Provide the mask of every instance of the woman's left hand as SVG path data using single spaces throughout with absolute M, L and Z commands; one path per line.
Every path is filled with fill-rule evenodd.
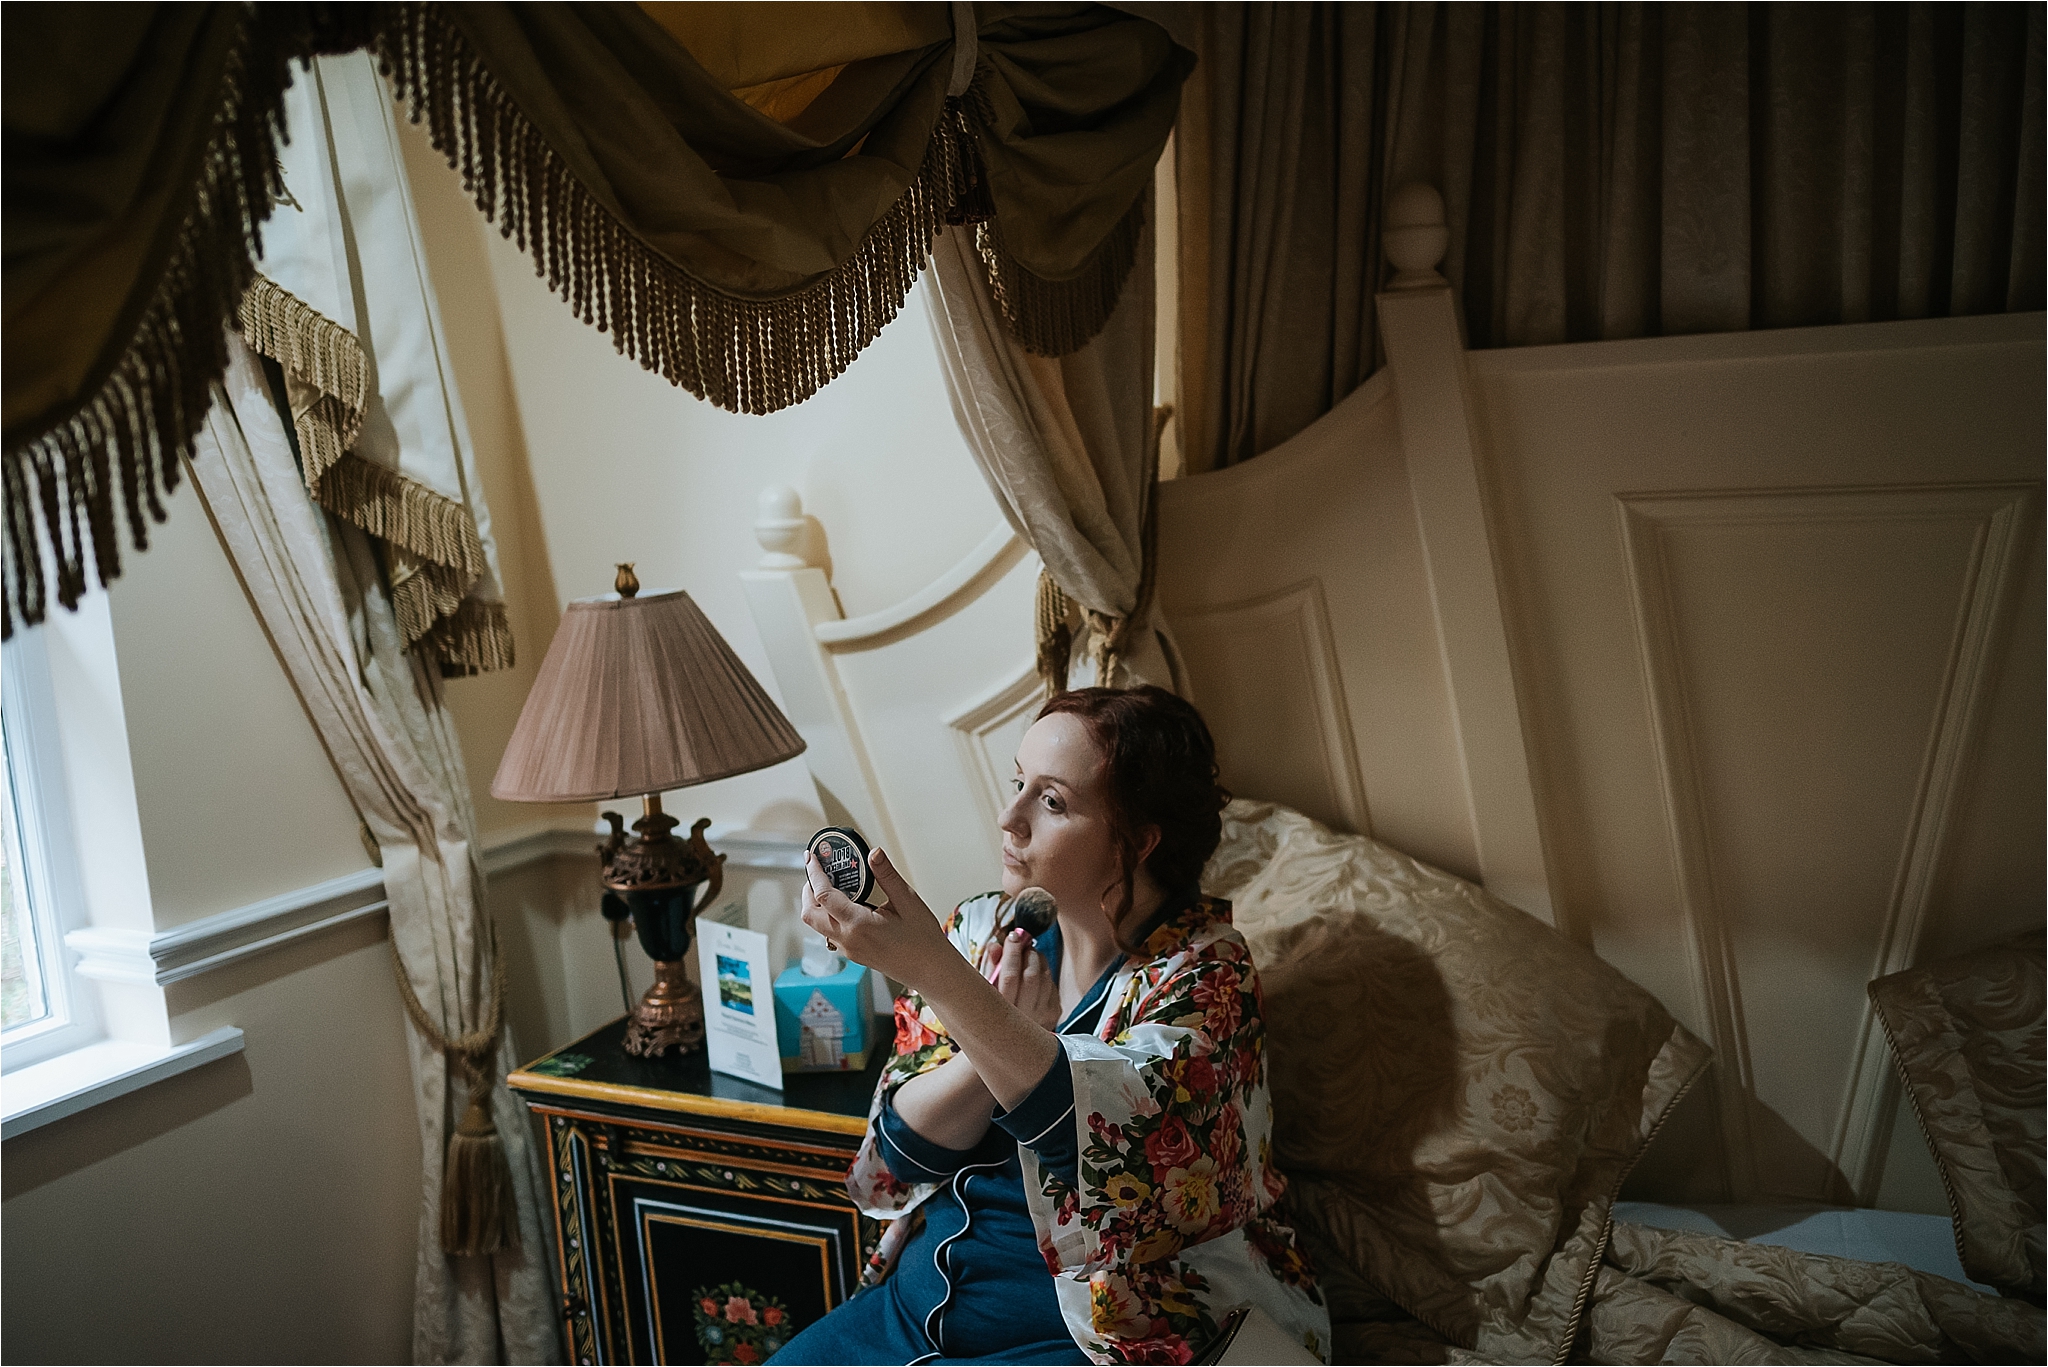
M 887 905 L 876 909 L 852 901 L 833 885 L 812 853 L 806 853 L 806 870 L 809 886 L 801 919 L 856 961 L 914 988 L 922 988 L 941 956 L 960 957 L 923 900 L 904 881 L 882 849 L 876 848 L 869 854 L 869 865 L 887 898 Z

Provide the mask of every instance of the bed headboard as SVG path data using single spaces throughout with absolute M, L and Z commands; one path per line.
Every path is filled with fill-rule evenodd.
M 1216 735 L 1225 784 L 1243 795 L 1281 801 L 1340 829 L 1371 834 L 1474 879 L 1480 868 L 1389 377 L 1382 372 L 1311 429 L 1255 462 L 1162 485 L 1159 515 L 1159 599 L 1188 665 L 1194 697 Z M 1000 522 L 967 557 L 922 592 L 883 612 L 842 620 L 824 572 L 777 548 L 742 578 L 790 716 L 805 735 L 824 807 L 887 840 L 933 899 L 969 896 L 995 879 L 1000 859 L 995 827 L 1015 746 L 1042 697 L 1032 662 L 1032 598 L 1040 561 Z M 781 493 L 775 527 L 793 514 Z M 1077 662 L 1076 686 L 1089 682 L 1088 665 Z
M 1650 990 L 1717 1051 L 1717 1074 L 1646 1166 L 1666 1198 L 1941 1201 L 1903 1121 L 1885 1049 L 1862 990 L 1870 978 L 2014 934 L 2043 916 L 2042 315 L 2010 315 L 1466 353 L 1449 287 L 1426 280 L 1379 299 L 1389 365 L 1306 431 L 1242 466 L 1167 482 L 1159 497 L 1159 593 L 1232 788 L 1385 842 L 1484 886 L 1586 943 Z M 745 586 L 789 714 L 803 732 L 826 809 L 889 842 L 933 902 L 985 890 L 999 867 L 994 825 L 1013 748 L 1038 700 L 1031 660 L 1035 556 L 1000 524 L 950 572 L 892 610 L 842 621 L 823 571 L 788 554 L 771 528 Z

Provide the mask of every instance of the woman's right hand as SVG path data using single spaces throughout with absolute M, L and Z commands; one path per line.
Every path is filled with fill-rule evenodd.
M 992 981 L 1001 995 L 1037 1024 L 1049 1031 L 1056 1031 L 1064 1014 L 1060 1005 L 1058 984 L 1044 957 L 1035 950 L 1032 939 L 1026 931 L 1016 928 L 993 947 L 986 966 Z
M 832 884 L 813 853 L 807 851 L 805 858 L 809 890 L 801 918 L 855 961 L 922 991 L 931 972 L 961 958 L 925 903 L 900 875 L 883 850 L 877 847 L 869 853 L 869 865 L 888 900 L 879 909 L 852 902 Z

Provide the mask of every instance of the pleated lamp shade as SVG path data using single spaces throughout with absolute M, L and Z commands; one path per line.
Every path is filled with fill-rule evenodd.
M 686 593 L 679 590 L 625 598 L 615 595 L 572 601 L 567 607 L 491 786 L 493 796 L 514 801 L 569 802 L 647 795 L 756 770 L 795 757 L 806 744 Z

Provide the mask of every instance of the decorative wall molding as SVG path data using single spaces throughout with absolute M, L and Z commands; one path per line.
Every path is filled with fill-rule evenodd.
M 1475 421 L 1475 397 L 1453 291 L 1446 286 L 1389 290 L 1377 296 L 1379 322 L 1399 402 L 1399 423 L 1464 778 L 1466 800 L 1483 883 L 1490 892 L 1572 935 L 1578 929 L 1559 922 L 1516 681 L 1517 662 L 1510 640 L 1497 569 L 1504 561 L 1496 545 L 1482 432 Z
M 81 957 L 76 972 L 98 981 L 163 987 L 388 912 L 381 869 L 368 868 L 152 934 L 137 931 L 90 927 L 68 933 L 64 944 Z M 501 877 L 544 860 L 559 857 L 588 858 L 597 840 L 594 833 L 559 827 L 539 827 L 506 832 L 484 839 L 480 862 L 488 877 Z
M 1651 734 L 1675 866 L 1688 965 L 1701 1015 L 1726 1074 L 1718 1092 L 1731 1198 L 1740 1202 L 1760 1190 L 1750 1108 L 1755 1086 L 1743 1000 L 1728 924 L 1715 883 L 1712 848 L 1663 541 L 1665 529 L 1681 526 L 1817 525 L 1846 522 L 1979 520 L 1976 541 L 1962 587 L 1959 618 L 1870 977 L 1903 970 L 1917 958 L 1968 756 L 1995 681 L 2008 605 L 2019 588 L 2040 495 L 2038 483 L 1700 491 L 1615 495 L 1627 582 L 1651 713 Z M 1830 1157 L 1864 1201 L 1875 1196 L 1896 1101 L 1883 1044 L 1867 1000 Z
M 1027 714 L 1034 712 L 1042 700 L 1042 685 L 1033 664 L 1027 663 L 1020 671 L 971 700 L 942 719 L 951 732 L 983 819 L 981 827 L 993 837 L 1004 809 L 1011 756 L 996 753 L 991 747 L 994 739 Z
M 821 621 L 814 625 L 817 641 L 833 652 L 878 648 L 923 630 L 977 597 L 1005 575 L 1029 549 L 1007 522 L 999 522 L 963 558 L 936 579 L 891 607 L 855 618 Z
M 1185 656 L 1206 660 L 1208 668 L 1197 671 L 1210 689 L 1224 683 L 1232 666 L 1247 665 L 1264 673 L 1291 666 L 1299 671 L 1300 692 L 1290 688 L 1282 696 L 1307 696 L 1311 702 L 1307 718 L 1313 729 L 1305 744 L 1291 747 L 1278 735 L 1256 736 L 1258 750 L 1275 756 L 1281 773 L 1319 775 L 1328 800 L 1309 803 L 1299 793 L 1260 792 L 1367 835 L 1372 829 L 1337 653 L 1320 581 L 1311 578 L 1252 599 L 1175 612 L 1176 637 Z M 1245 751 L 1244 737 L 1221 737 L 1218 748 L 1224 757 Z M 1241 722 L 1262 715 L 1260 709 L 1237 704 L 1221 709 Z M 1225 784 L 1243 780 L 1224 773 Z

